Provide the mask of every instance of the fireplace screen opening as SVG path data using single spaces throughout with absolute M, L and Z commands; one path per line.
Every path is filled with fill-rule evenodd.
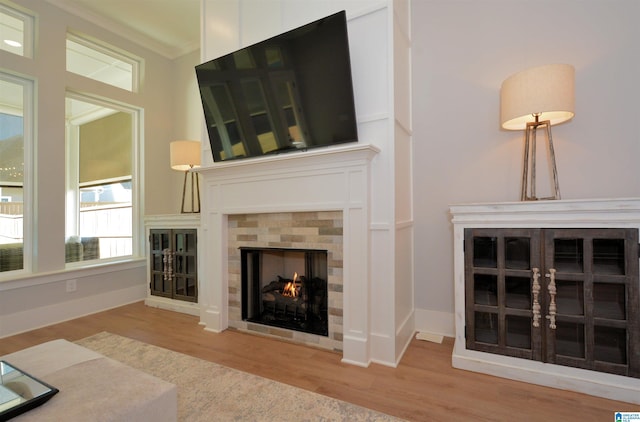
M 274 248 L 247 248 L 241 247 L 242 318 L 246 321 L 324 336 L 328 336 L 327 250 L 280 249 Z

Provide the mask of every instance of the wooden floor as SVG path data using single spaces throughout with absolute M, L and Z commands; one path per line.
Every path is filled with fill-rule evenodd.
M 104 312 L 6 338 L 0 340 L 0 356 L 26 347 L 57 338 L 63 338 L 73 341 L 104 331 L 128 337 L 255 374 L 413 421 L 609 421 L 614 421 L 614 411 L 640 411 L 640 405 L 636 405 L 512 381 L 451 368 L 453 339 L 445 339 L 442 345 L 413 339 L 397 369 L 373 364 L 368 369 L 340 363 L 340 354 L 230 330 L 218 334 L 204 331 L 196 317 L 149 307 L 140 302 Z

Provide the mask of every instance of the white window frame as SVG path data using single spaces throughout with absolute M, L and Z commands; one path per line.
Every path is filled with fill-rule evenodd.
M 33 58 L 34 50 L 35 31 L 36 25 L 35 20 L 36 20 L 35 16 L 4 4 L 0 3 L 0 12 L 23 22 L 23 37 L 22 44 L 23 52 L 22 56 L 28 58 Z
M 142 59 L 136 57 L 130 54 L 120 51 L 114 47 L 107 46 L 103 43 L 93 41 L 86 37 L 71 32 L 67 32 L 66 40 L 74 42 L 97 52 L 111 57 L 115 59 L 131 65 L 132 69 L 131 79 L 131 88 L 130 92 L 137 93 L 139 92 L 141 68 L 143 63 Z M 68 69 L 68 63 L 66 66 L 67 71 L 85 77 L 92 79 L 105 84 L 129 91 L 128 89 L 109 84 L 98 79 L 94 79 L 89 76 L 80 74 Z
M 143 184 L 142 175 L 142 147 L 143 109 L 112 100 L 67 90 L 65 98 L 94 104 L 130 114 L 132 118 L 132 170 L 131 174 L 132 194 L 132 254 L 110 258 L 100 259 L 99 262 L 107 262 L 125 260 L 141 256 L 144 244 L 140 224 L 142 217 L 142 188 Z M 77 126 L 65 123 L 65 157 L 67 165 L 66 184 L 65 237 L 78 234 L 78 227 L 80 207 L 79 161 L 78 134 L 71 133 Z M 75 267 L 88 265 L 86 261 L 64 263 L 66 267 Z
M 23 145 L 24 151 L 23 196 L 23 270 L 0 272 L 0 279 L 5 278 L 9 274 L 14 278 L 16 274 L 32 272 L 33 264 L 32 260 L 34 244 L 35 222 L 35 216 L 34 214 L 36 197 L 35 188 L 35 177 L 34 154 L 36 147 L 36 142 L 34 126 L 35 124 L 34 106 L 35 102 L 35 84 L 34 80 L 21 77 L 5 72 L 0 72 L 0 79 L 6 82 L 21 85 L 23 89 L 23 104 L 22 108 L 23 126 Z M 11 110 L 0 103 L 0 109 L 9 114 L 16 114 L 16 110 Z

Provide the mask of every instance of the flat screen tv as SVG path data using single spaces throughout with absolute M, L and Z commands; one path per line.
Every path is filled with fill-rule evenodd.
M 213 158 L 215 162 L 302 150 L 358 141 L 346 19 L 346 13 L 342 11 L 197 66 L 196 71 Z

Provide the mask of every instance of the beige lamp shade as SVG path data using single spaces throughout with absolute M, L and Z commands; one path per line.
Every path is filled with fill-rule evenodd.
M 170 142 L 170 163 L 173 170 L 186 171 L 192 168 L 199 167 L 201 163 L 201 145 L 200 141 L 182 140 Z
M 534 122 L 536 114 L 539 121 L 549 121 L 551 125 L 559 124 L 570 119 L 574 116 L 575 100 L 574 88 L 575 70 L 573 66 L 566 64 L 553 64 L 533 68 L 522 71 L 511 76 L 503 82 L 501 89 L 501 124 L 504 129 L 511 130 L 525 130 L 527 122 Z

